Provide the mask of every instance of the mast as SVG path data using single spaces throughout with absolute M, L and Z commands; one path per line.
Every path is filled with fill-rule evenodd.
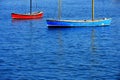
M 58 18 L 60 21 L 61 17 L 61 0 L 58 0 Z
M 92 22 L 94 19 L 94 0 L 92 0 Z
M 30 14 L 32 14 L 32 0 L 30 0 Z

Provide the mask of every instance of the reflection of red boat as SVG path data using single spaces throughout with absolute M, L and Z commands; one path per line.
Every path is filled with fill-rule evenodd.
M 22 14 L 12 13 L 11 15 L 13 20 L 14 19 L 36 19 L 44 17 L 43 16 L 43 12 L 35 12 L 37 13 L 26 14 Z

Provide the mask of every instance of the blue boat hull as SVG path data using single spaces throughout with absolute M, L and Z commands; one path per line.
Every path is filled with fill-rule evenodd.
M 47 25 L 53 27 L 80 27 L 93 26 L 107 26 L 111 24 L 111 18 L 107 18 L 109 19 L 105 18 L 103 19 L 97 20 L 91 21 L 93 20 L 47 20 Z

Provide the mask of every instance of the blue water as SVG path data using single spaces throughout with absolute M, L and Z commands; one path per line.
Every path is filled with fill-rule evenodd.
M 95 0 L 95 18 L 97 19 L 107 17 L 112 19 L 112 25 L 105 27 L 89 27 L 73 28 L 69 28 L 51 29 L 46 26 L 46 19 L 51 18 L 57 19 L 57 0 L 33 0 L 33 11 L 39 11 L 39 10 L 44 12 L 44 16 L 42 19 L 32 20 L 11 20 L 11 12 L 21 13 L 25 13 L 29 12 L 29 0 L 1 0 L 0 3 L 0 80 L 120 80 L 120 23 L 120 0 Z M 62 19 L 91 19 L 91 0 L 62 0 Z

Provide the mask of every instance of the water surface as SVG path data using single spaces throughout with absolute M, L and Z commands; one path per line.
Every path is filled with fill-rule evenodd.
M 101 18 L 108 17 L 112 18 L 112 25 L 105 27 L 92 27 L 70 28 L 66 28 L 54 29 L 48 28 L 46 23 L 46 19 L 50 18 L 57 19 L 57 0 L 37 0 L 33 1 L 33 11 L 39 11 L 39 10 L 44 12 L 44 16 L 42 19 L 32 20 L 11 20 L 11 13 L 15 12 L 18 13 L 25 13 L 29 12 L 29 0 L 11 0 L 13 1 L 7 0 L 2 0 L 0 3 L 0 40 L 0 80 L 120 80 L 120 59 L 119 61 L 120 55 L 120 26 L 119 28 L 120 22 L 120 0 L 95 0 L 95 18 L 97 19 Z M 91 19 L 91 0 L 62 0 L 62 19 Z

